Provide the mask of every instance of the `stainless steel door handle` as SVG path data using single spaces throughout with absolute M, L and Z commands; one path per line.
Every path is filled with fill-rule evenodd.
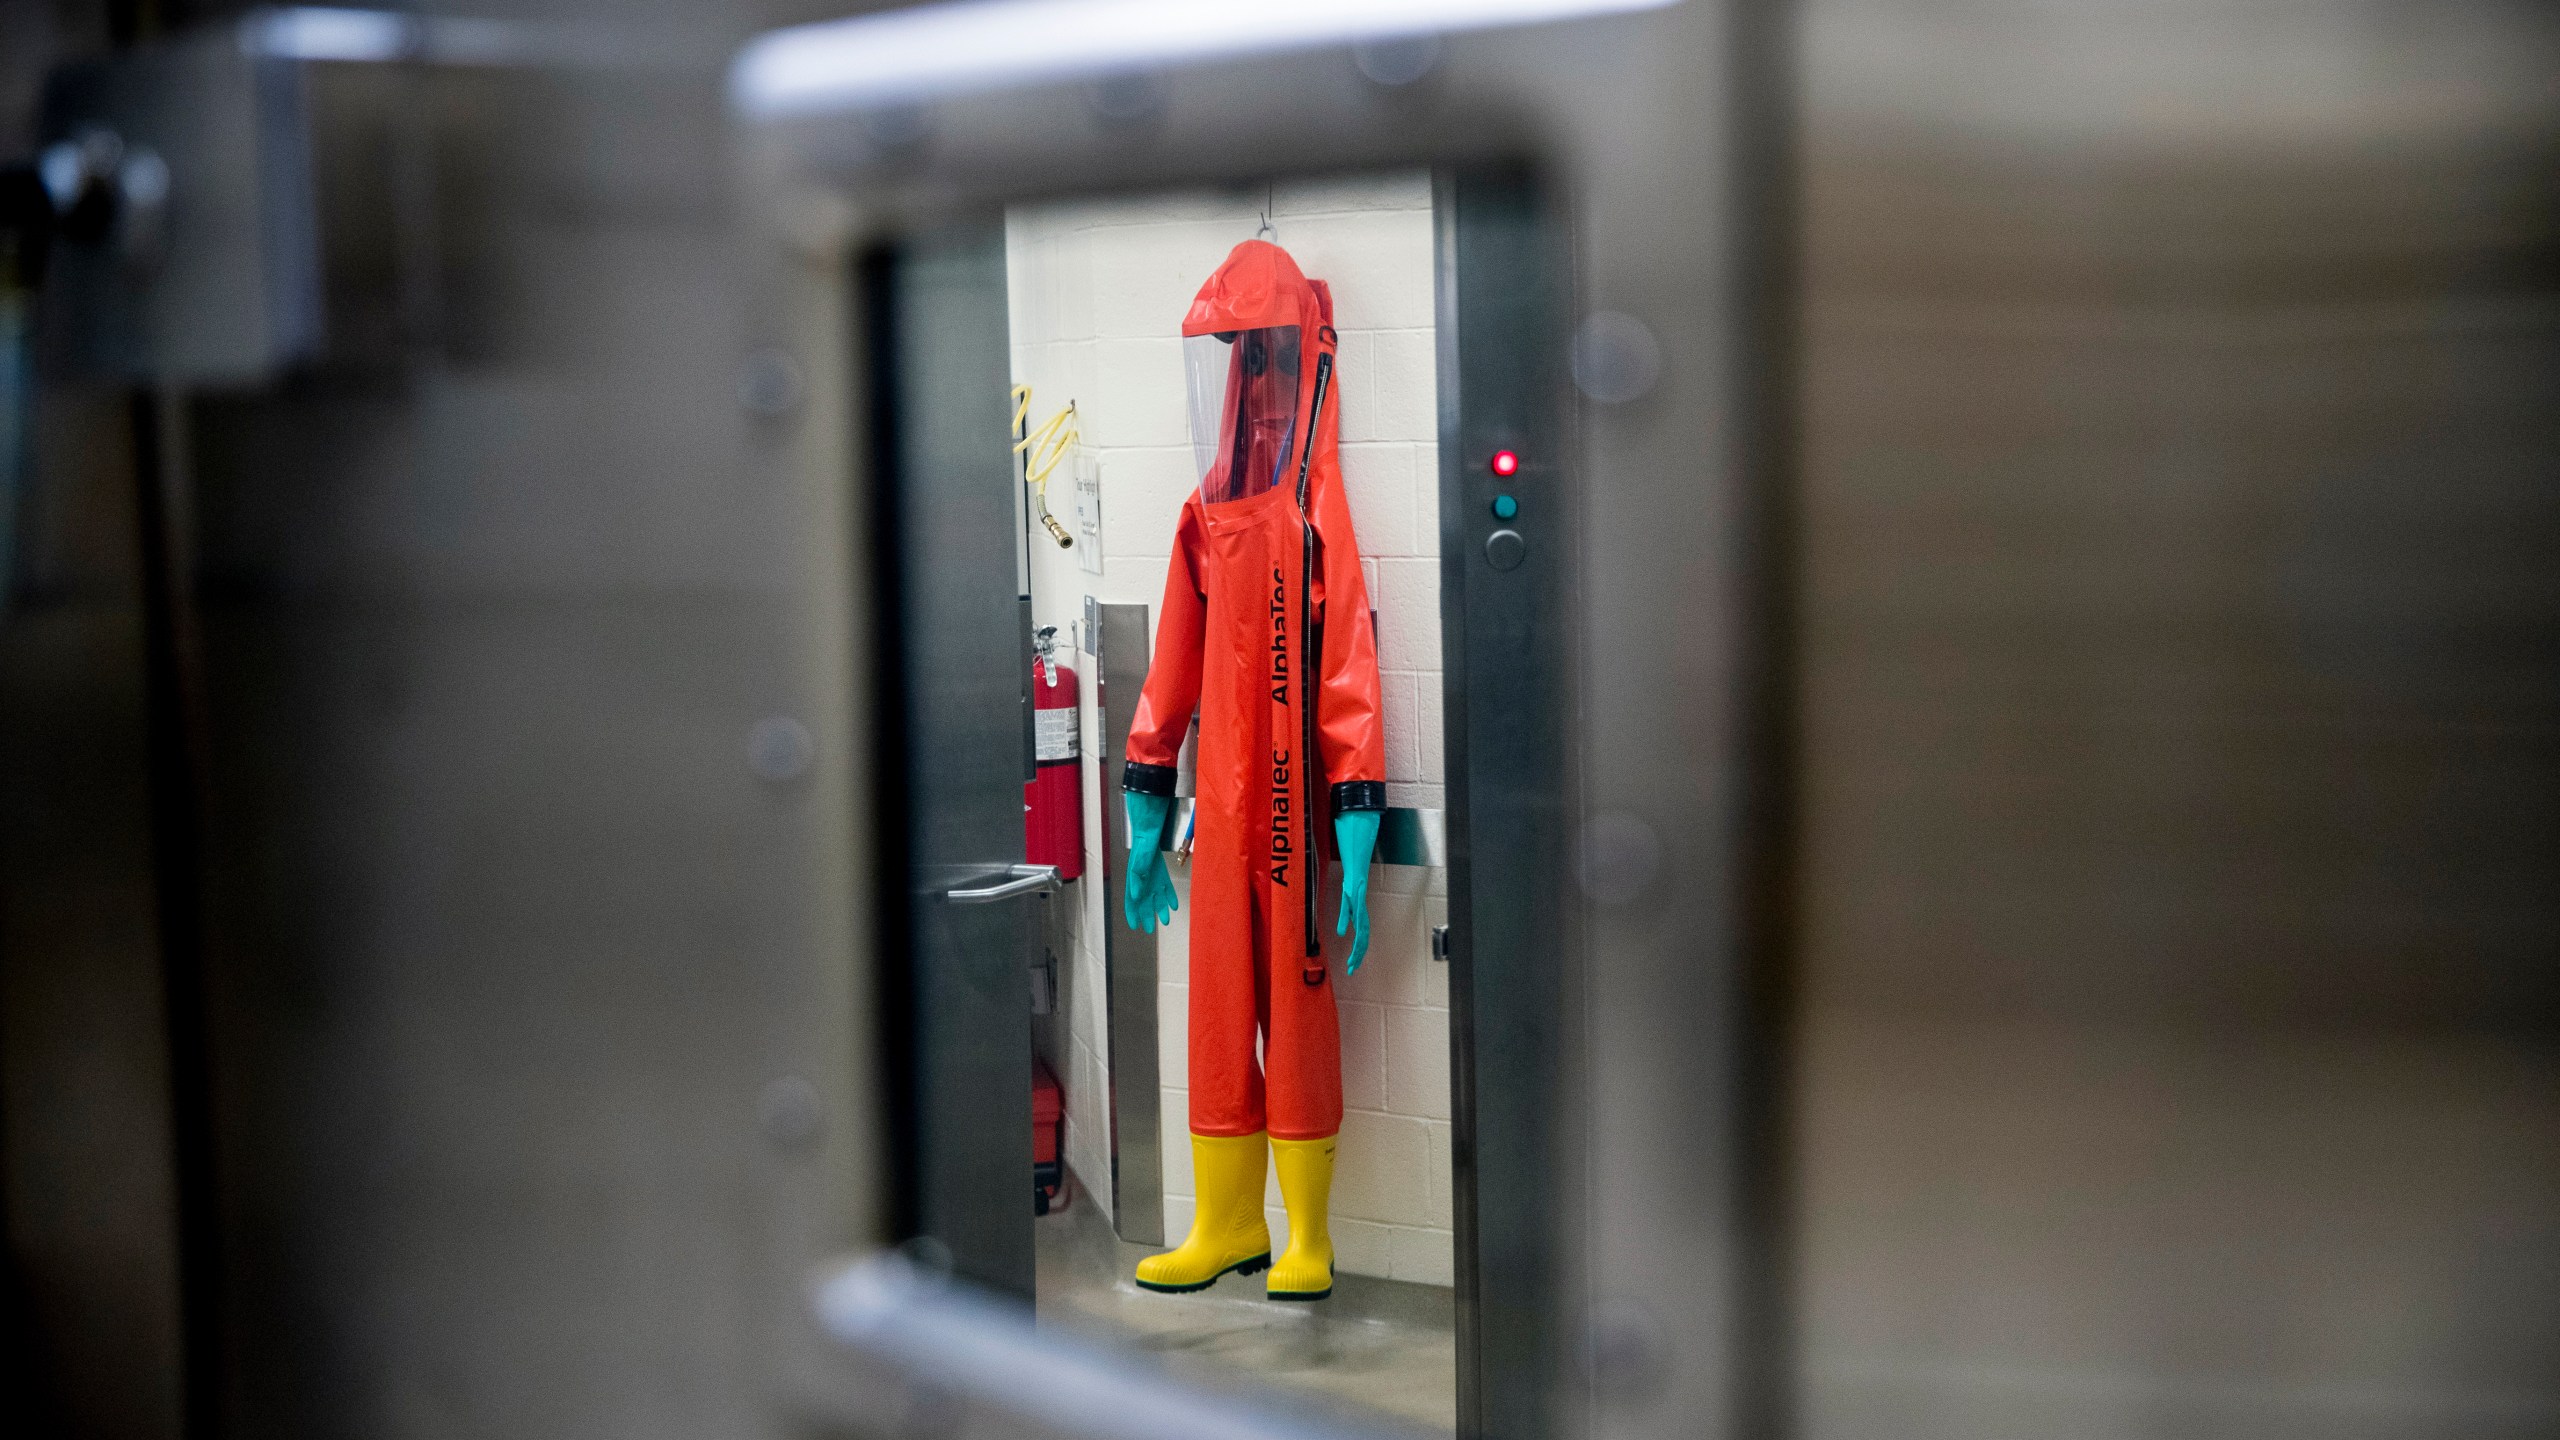
M 951 889 L 944 893 L 944 898 L 952 904 L 987 904 L 1027 895 L 1055 893 L 1061 885 L 1061 878 L 1055 866 L 1023 863 L 1008 867 L 1005 879 L 993 884 Z

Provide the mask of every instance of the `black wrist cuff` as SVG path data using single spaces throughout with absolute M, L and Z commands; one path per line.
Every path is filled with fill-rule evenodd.
M 1386 795 L 1384 781 L 1346 781 L 1337 783 L 1332 788 L 1333 809 L 1336 814 L 1348 811 L 1372 811 L 1386 809 Z
M 1126 791 L 1166 797 L 1175 796 L 1178 776 L 1177 768 L 1173 766 L 1155 765 L 1132 760 L 1125 763 L 1123 787 Z

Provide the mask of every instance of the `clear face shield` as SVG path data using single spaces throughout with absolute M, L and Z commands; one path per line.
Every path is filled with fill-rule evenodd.
M 1293 481 L 1299 399 L 1299 330 L 1294 325 L 1185 336 L 1190 428 L 1203 502 L 1214 503 L 1250 498 Z

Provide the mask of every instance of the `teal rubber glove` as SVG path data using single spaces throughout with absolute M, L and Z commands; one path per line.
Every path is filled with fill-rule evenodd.
M 1150 934 L 1163 925 L 1179 906 L 1162 851 L 1163 835 L 1173 807 L 1173 797 L 1124 790 L 1130 847 L 1130 859 L 1124 897 L 1124 915 L 1131 929 Z
M 1351 934 L 1352 942 L 1345 969 L 1346 975 L 1356 974 L 1367 952 L 1370 938 L 1370 920 L 1366 900 L 1370 866 L 1383 814 L 1377 810 L 1355 810 L 1338 813 L 1335 820 L 1336 841 L 1343 867 L 1340 911 L 1337 921 L 1336 935 Z

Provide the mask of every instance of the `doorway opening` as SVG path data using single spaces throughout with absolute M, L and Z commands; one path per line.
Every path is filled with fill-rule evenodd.
M 1041 1325 L 1151 1356 L 1175 1376 L 1213 1387 L 1246 1386 L 1360 1418 L 1468 1435 L 1538 1429 L 1558 1372 L 1554 1252 L 1572 1174 L 1557 1125 L 1571 973 L 1563 856 L 1572 507 L 1564 479 L 1561 266 L 1533 186 L 1517 176 L 1405 170 L 1030 202 L 910 240 L 865 265 L 881 495 L 874 516 L 892 675 L 884 724 L 907 772 L 882 802 L 883 852 L 902 873 L 887 952 L 908 957 L 883 1005 L 902 1164 L 897 1224 L 913 1246 L 980 1286 L 1033 1301 Z M 1239 828 L 1197 776 L 1209 703 L 1140 721 L 1167 639 L 1168 616 L 1201 603 L 1199 528 L 1245 504 L 1201 431 L 1222 425 L 1298 468 L 1307 560 L 1340 563 L 1303 616 L 1356 595 L 1358 608 L 1304 629 L 1305 676 L 1354 690 L 1360 743 L 1302 731 L 1329 781 L 1295 799 L 1297 874 L 1314 954 L 1239 951 L 1232 927 L 1193 942 L 1220 844 L 1264 844 L 1282 821 Z M 1338 1124 L 1322 1138 L 1331 1269 L 1321 1300 L 1295 1305 L 1259 1255 L 1162 1285 L 1140 1263 L 1183 1242 L 1219 1184 L 1202 1176 L 1194 1138 L 1242 1140 L 1200 1096 L 1230 1070 L 1286 1089 L 1271 1018 L 1299 1000 L 1300 967 L 1324 992 L 1324 1073 L 1339 1072 Z M 1322 297 L 1301 389 L 1296 347 L 1191 320 L 1242 256 L 1278 265 Z M 1136 913 L 1124 764 L 1160 771 L 1157 820 L 1171 913 Z M 1198 1054 L 1203 989 L 1252 985 L 1253 1054 Z M 1346 808 L 1376 812 L 1359 964 L 1334 828 Z M 1254 1132 L 1258 1224 L 1285 1270 L 1298 1209 Z M 1307 499 L 1313 433 L 1336 489 L 1332 516 Z M 1277 376 L 1296 399 L 1259 416 L 1250 388 Z M 1131 744 L 1142 722 L 1163 754 Z
M 1248 240 L 1276 245 L 1333 298 L 1339 467 L 1373 619 L 1386 803 L 1399 830 L 1441 832 L 1445 810 L 1440 604 L 1433 186 L 1426 170 L 1014 206 L 1005 221 L 1011 377 L 1028 391 L 1027 432 L 1066 412 L 1078 438 L 1064 455 L 1027 455 L 1030 571 L 1034 631 L 1052 634 L 1060 660 L 1100 682 L 1102 703 L 1084 708 L 1085 880 L 1048 901 L 1044 956 L 1056 956 L 1056 1001 L 1032 1026 L 1039 1061 L 1060 1085 L 1069 1203 L 1039 1221 L 1041 1318 L 1142 1345 L 1206 1381 L 1239 1372 L 1450 1429 L 1455 1395 L 1453 1188 L 1448 967 L 1431 942 L 1448 924 L 1446 854 L 1388 847 L 1371 869 L 1369 949 L 1355 973 L 1338 934 L 1340 866 L 1325 866 L 1316 908 L 1338 1013 L 1342 1113 L 1328 1215 L 1337 1282 L 1321 1305 L 1274 1307 L 1262 1275 L 1230 1274 L 1194 1295 L 1157 1294 L 1132 1283 L 1136 1262 L 1185 1238 L 1201 1194 L 1191 1151 L 1188 1022 L 1192 1002 L 1194 889 L 1190 775 L 1180 785 L 1167 867 L 1181 907 L 1151 936 L 1117 923 L 1126 858 L 1113 852 L 1128 720 L 1158 641 L 1183 508 L 1202 483 L 1185 406 L 1184 316 L 1205 282 Z M 1154 1086 L 1131 1076 L 1130 1029 L 1148 997 L 1112 993 L 1146 978 L 1131 952 L 1153 946 Z M 1290 1218 L 1274 1173 L 1263 1206 L 1274 1255 L 1286 1253 Z M 1135 656 L 1102 634 L 1101 607 L 1126 607 Z M 1127 1111 L 1151 1108 L 1152 1134 Z

